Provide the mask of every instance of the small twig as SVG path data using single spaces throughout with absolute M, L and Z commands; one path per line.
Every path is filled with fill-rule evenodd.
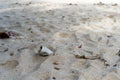
M 27 49 L 29 47 L 24 47 L 16 50 L 19 51 L 20 51 L 24 49 Z
M 95 60 L 97 59 L 103 61 L 105 66 L 109 66 L 110 65 L 106 63 L 107 61 L 99 56 L 99 55 L 94 56 L 90 57 L 86 57 L 85 55 L 81 56 L 80 55 L 76 55 L 74 56 L 78 59 L 82 59 Z

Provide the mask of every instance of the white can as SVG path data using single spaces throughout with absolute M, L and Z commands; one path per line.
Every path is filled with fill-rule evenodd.
M 44 46 L 40 46 L 40 48 L 37 54 L 38 54 L 42 56 L 48 56 L 54 53 L 53 52 L 53 51 L 48 48 Z

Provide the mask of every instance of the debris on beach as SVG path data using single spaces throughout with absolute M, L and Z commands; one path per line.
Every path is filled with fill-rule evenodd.
M 53 52 L 53 51 L 48 48 L 44 46 L 40 46 L 38 51 L 37 54 L 41 56 L 48 56 L 54 53 Z
M 4 32 L 0 32 L 0 39 L 7 39 L 17 37 L 19 34 L 13 31 L 2 31 Z
M 5 32 L 0 32 L 0 39 L 6 39 L 10 38 L 9 34 L 8 34 Z

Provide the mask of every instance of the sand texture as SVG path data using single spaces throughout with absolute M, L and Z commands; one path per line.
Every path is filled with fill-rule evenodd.
M 7 2 L 0 0 L 0 32 L 7 31 L 12 31 L 18 35 L 13 35 L 8 39 L 0 39 L 0 80 L 120 80 L 120 5 L 114 4 L 100 4 L 102 3 L 96 4 L 66 4 L 68 3 L 63 4 L 38 2 L 33 2 L 23 3 L 13 1 Z M 36 54 L 40 45 L 46 46 L 54 52 L 54 54 L 46 57 L 40 56 Z

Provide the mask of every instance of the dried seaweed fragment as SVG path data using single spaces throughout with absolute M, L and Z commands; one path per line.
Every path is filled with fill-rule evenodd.
M 81 56 L 79 55 L 75 55 L 75 58 L 80 59 L 90 59 L 84 56 L 86 55 Z
M 53 69 L 60 70 L 60 68 L 58 67 L 53 67 L 55 68 Z
M 5 32 L 0 32 L 0 39 L 6 39 L 10 38 L 9 34 L 8 34 Z
M 15 37 L 20 35 L 19 34 L 13 31 L 2 31 L 4 32 L 0 32 L 0 39 L 7 39 Z
M 79 55 L 75 55 L 75 58 L 79 59 L 83 59 L 92 60 L 96 60 L 97 59 L 102 61 L 102 63 L 103 61 L 105 66 L 110 66 L 105 59 L 104 59 L 98 55 L 89 57 L 84 56 L 86 55 L 81 56 Z
M 78 48 L 82 48 L 82 45 L 79 45 Z
M 116 54 L 116 55 L 120 56 L 120 49 Z
M 61 63 L 59 62 L 53 62 L 54 65 L 59 65 Z

